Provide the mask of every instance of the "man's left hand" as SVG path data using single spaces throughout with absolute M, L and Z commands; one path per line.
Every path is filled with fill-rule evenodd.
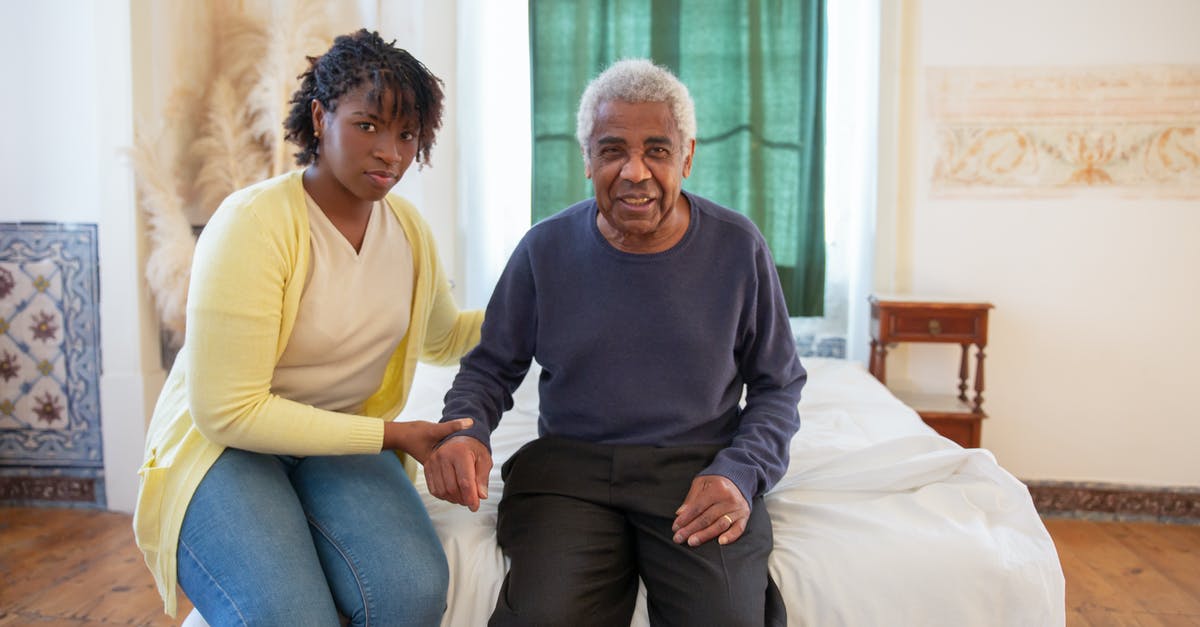
M 682 506 L 676 512 L 676 518 L 672 527 L 675 543 L 686 543 L 690 546 L 698 546 L 715 538 L 723 545 L 736 541 L 744 533 L 751 510 L 741 492 L 728 478 L 717 475 L 703 475 L 695 478 Z

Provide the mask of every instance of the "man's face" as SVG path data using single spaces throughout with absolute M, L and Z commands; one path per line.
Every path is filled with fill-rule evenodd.
M 637 103 L 610 101 L 599 106 L 588 148 L 587 176 L 592 180 L 599 209 L 598 225 L 607 239 L 619 249 L 637 253 L 657 252 L 675 243 L 687 228 L 689 207 L 681 192 L 682 180 L 689 175 L 694 151 L 694 139 L 684 143 L 668 103 L 659 102 Z

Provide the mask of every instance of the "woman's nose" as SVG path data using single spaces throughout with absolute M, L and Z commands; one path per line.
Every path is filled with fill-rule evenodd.
M 403 159 L 400 142 L 394 138 L 389 137 L 386 133 L 380 133 L 380 139 L 376 145 L 376 156 L 390 165 L 400 163 Z

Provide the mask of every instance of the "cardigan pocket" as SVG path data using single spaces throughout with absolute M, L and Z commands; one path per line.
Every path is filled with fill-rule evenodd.
M 169 468 L 157 466 L 157 450 L 151 450 L 148 458 L 139 470 L 140 484 L 133 522 L 135 538 L 138 545 L 148 558 L 151 553 L 157 553 L 159 547 L 161 530 L 161 511 L 167 475 Z

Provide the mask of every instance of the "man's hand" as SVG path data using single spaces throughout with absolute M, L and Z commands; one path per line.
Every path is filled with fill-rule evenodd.
M 470 418 L 438 423 L 424 421 L 392 421 L 384 423 L 384 439 L 382 449 L 387 450 L 400 450 L 410 455 L 421 463 L 425 462 L 439 442 L 453 433 L 469 428 L 473 422 Z
M 750 513 L 750 507 L 738 488 L 726 477 L 715 475 L 704 475 L 695 478 L 682 506 L 676 512 L 676 517 L 672 529 L 675 533 L 673 539 L 676 543 L 686 543 L 690 546 L 697 546 L 715 538 L 723 545 L 736 541 L 745 530 Z
M 473 437 L 464 436 L 451 438 L 433 451 L 423 466 L 428 488 L 433 496 L 454 503 L 466 506 L 473 512 L 478 511 L 480 500 L 487 498 L 489 476 L 493 463 L 491 455 L 483 443 Z

